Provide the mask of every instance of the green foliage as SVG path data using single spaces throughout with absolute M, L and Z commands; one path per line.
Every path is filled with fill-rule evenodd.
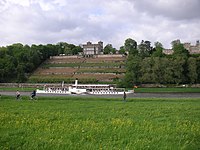
M 0 149 L 20 149 L 24 150 L 41 149 L 49 150 L 50 149 L 81 149 L 79 150 L 88 149 L 199 149 L 200 142 L 199 140 L 200 120 L 200 103 L 199 99 L 133 99 L 127 98 L 128 102 L 124 103 L 120 98 L 112 98 L 66 97 L 39 97 L 37 101 L 32 101 L 28 100 L 28 97 L 22 97 L 21 101 L 14 100 L 14 97 L 6 97 L 2 96 L 0 102 Z
M 125 87 L 131 87 L 131 88 L 135 85 L 139 83 L 140 71 L 139 73 L 140 69 L 141 65 L 140 67 L 141 58 L 139 56 L 129 55 L 128 58 L 126 66 L 126 71 L 125 78 L 120 82 L 122 83 L 119 83 L 120 86 Z
M 185 49 L 183 45 L 184 44 L 178 43 L 173 43 L 173 47 L 172 45 L 173 49 L 174 52 L 173 55 L 175 57 L 179 56 L 177 57 L 184 57 L 186 60 L 188 58 L 189 54 L 188 50 Z
M 150 55 L 152 52 L 151 42 L 149 41 L 143 41 L 143 39 L 138 47 L 138 49 L 140 57 L 144 58 L 150 56 Z
M 196 57 L 197 63 L 196 61 L 197 67 L 196 71 L 198 76 L 197 79 L 197 83 L 200 83 L 200 55 L 197 59 Z
M 138 55 L 137 44 L 138 43 L 134 40 L 130 38 L 129 38 L 125 40 L 124 47 L 126 51 L 129 51 L 127 52 L 131 55 Z
M 107 44 L 104 48 L 104 54 L 115 54 L 116 53 L 116 49 L 114 48 L 113 48 L 112 44 Z
M 58 45 L 59 49 L 58 47 L 58 53 L 61 54 L 72 55 L 76 55 L 80 52 L 83 52 L 83 50 L 80 46 L 76 46 L 73 44 L 69 44 L 65 42 L 62 42 L 58 43 Z
M 25 73 L 24 72 L 25 68 L 24 70 L 24 65 L 23 64 L 19 64 L 17 67 L 17 74 L 18 72 L 17 76 L 17 80 L 18 82 L 22 82 L 26 80 Z
M 154 48 L 151 47 L 151 42 L 142 40 L 142 41 L 138 46 L 136 41 L 130 38 L 125 40 L 124 46 L 120 47 L 119 53 L 124 54 L 129 53 L 129 55 L 126 64 L 120 62 L 106 63 L 108 62 L 98 63 L 76 63 L 54 64 L 44 64 L 43 67 L 45 68 L 52 67 L 71 67 L 84 68 L 88 67 L 107 68 L 113 68 L 117 67 L 122 68 L 126 67 L 126 71 L 114 71 L 117 73 L 125 72 L 125 78 L 120 81 L 119 85 L 126 87 L 131 87 L 138 84 L 145 83 L 178 84 L 184 84 L 186 83 L 191 84 L 200 83 L 200 59 L 199 55 L 189 55 L 189 53 L 179 41 L 173 41 L 172 45 L 174 52 L 172 55 L 168 56 L 163 54 L 163 47 L 160 42 L 156 42 Z M 47 59 L 51 56 L 62 54 L 71 55 L 75 55 L 82 51 L 82 47 L 71 44 L 61 42 L 55 45 L 51 44 L 43 45 L 34 45 L 34 44 L 30 46 L 19 43 L 13 44 L 6 47 L 0 47 L 0 82 L 25 82 L 31 73 L 40 65 Z M 54 82 L 60 82 L 61 79 L 55 78 L 50 79 L 45 78 L 37 79 L 34 77 L 29 80 L 32 82 L 41 82 L 45 81 Z M 117 51 L 113 48 L 111 44 L 105 45 L 104 52 L 105 54 L 114 53 Z M 108 73 L 113 71 L 112 69 L 105 71 L 99 70 L 99 72 L 104 73 Z M 85 69 L 85 73 L 90 71 Z M 118 81 L 118 77 L 116 80 Z
M 121 46 L 119 52 L 119 54 L 125 54 L 125 50 L 126 51 L 124 46 Z
M 151 48 L 150 41 L 146 41 L 142 40 L 141 44 L 136 47 L 138 52 L 138 55 L 133 55 L 139 57 L 139 59 L 137 59 L 130 54 L 129 58 L 127 60 L 126 69 L 126 73 L 125 77 L 120 84 L 126 87 L 132 87 L 136 84 L 147 83 L 152 83 L 171 84 L 200 83 L 200 58 L 196 55 L 191 55 L 190 57 L 188 50 L 187 51 L 179 41 L 173 41 L 172 43 L 174 52 L 173 55 L 169 56 L 163 54 L 163 47 L 160 42 L 156 42 L 154 48 Z M 134 43 L 132 39 L 127 39 L 125 42 L 129 48 Z
M 76 46 L 72 44 L 62 43 L 55 45 L 50 44 L 44 45 L 34 45 L 34 44 L 30 46 L 26 45 L 22 45 L 21 43 L 15 43 L 17 44 L 13 44 L 6 47 L 0 47 L 0 82 L 25 82 L 27 79 L 27 75 L 31 73 L 43 62 L 51 56 L 59 55 L 64 45 L 64 51 L 68 54 L 72 55 L 77 54 L 83 50 L 79 47 L 81 46 Z M 66 51 L 69 50 L 70 52 Z
M 197 79 L 197 73 L 195 76 L 195 68 L 197 71 L 197 68 L 191 64 L 187 64 L 192 62 L 190 61 L 187 62 L 183 57 L 172 58 L 158 57 L 148 57 L 137 59 L 132 57 L 132 58 L 127 60 L 126 71 L 127 76 L 125 77 L 129 79 L 125 82 L 128 82 L 132 84 L 132 85 L 128 87 L 132 87 L 134 84 L 143 83 L 153 83 L 170 84 L 191 83 L 192 79 L 191 81 L 192 75 L 195 80 L 192 80 L 194 84 Z M 190 69 L 190 74 L 187 73 L 187 67 L 188 65 Z M 188 80 L 188 75 L 190 78 L 190 83 Z M 129 82 L 131 78 L 133 82 Z M 194 74 L 192 74 L 193 72 L 194 70 Z
M 164 55 L 163 51 L 163 47 L 161 43 L 159 42 L 155 42 L 154 46 L 155 44 L 155 46 L 152 51 L 153 51 L 152 56 L 155 57 L 163 57 Z
M 153 59 L 151 57 L 147 57 L 143 59 L 141 63 L 141 71 L 140 69 L 142 76 L 140 77 L 140 81 L 142 82 L 146 81 L 144 82 L 151 83 L 156 81 L 154 79 L 156 78 L 154 73 L 155 73 L 153 69 L 154 63 Z M 155 69 L 156 71 L 156 68 Z

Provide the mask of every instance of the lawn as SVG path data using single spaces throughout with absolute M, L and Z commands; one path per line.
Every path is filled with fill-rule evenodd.
M 28 100 L 28 97 L 24 97 L 20 102 L 11 97 L 2 96 L 0 100 L 0 149 L 31 149 L 45 149 L 49 150 L 62 149 L 106 149 L 163 149 L 184 149 L 193 150 L 200 149 L 200 99 L 140 99 L 130 99 L 126 102 L 121 101 L 121 99 L 107 98 L 69 97 L 39 97 L 37 101 L 32 101 Z

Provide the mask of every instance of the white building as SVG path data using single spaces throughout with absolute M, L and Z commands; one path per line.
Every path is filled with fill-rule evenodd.
M 91 42 L 87 42 L 87 44 L 83 44 L 83 54 L 86 55 L 96 55 L 103 54 L 103 42 L 99 41 L 98 44 L 92 44 Z

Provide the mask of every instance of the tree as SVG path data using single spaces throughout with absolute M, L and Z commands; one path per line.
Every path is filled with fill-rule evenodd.
M 23 64 L 19 64 L 17 67 L 17 81 L 20 82 L 24 82 L 26 79 L 24 69 L 24 65 Z
M 197 82 L 200 83 L 200 56 L 196 58 L 197 70 L 197 76 L 198 74 Z
M 1 58 L 0 59 L 0 82 L 5 82 L 6 81 L 5 78 L 6 74 L 5 73 L 5 63 L 6 65 L 5 59 Z
M 57 48 L 58 50 L 57 54 L 59 55 L 60 54 L 72 55 L 76 55 L 80 52 L 83 52 L 83 50 L 80 46 L 76 46 L 73 44 L 69 44 L 65 42 L 61 42 L 57 44 Z
M 134 40 L 130 38 L 126 39 L 125 42 L 124 47 L 126 51 L 129 51 L 127 52 L 131 55 L 138 55 L 137 44 L 138 43 Z
M 76 55 L 81 52 L 83 52 L 83 49 L 79 46 L 75 46 L 72 50 L 72 55 Z
M 197 62 L 196 58 L 194 58 L 190 57 L 187 62 L 188 68 L 188 72 L 189 82 L 193 84 L 194 83 L 196 83 L 198 78 L 197 67 Z
M 163 80 L 164 71 L 163 67 L 164 68 L 167 66 L 163 66 L 162 59 L 161 57 L 151 57 L 152 61 L 152 81 L 155 83 L 161 83 L 165 82 Z
M 45 46 L 48 52 L 48 57 L 51 56 L 59 55 L 58 54 L 58 49 L 57 45 L 49 44 L 48 44 Z
M 58 54 L 64 54 L 64 49 L 67 43 L 61 42 L 60 42 L 56 45 L 58 45 Z
M 43 45 L 31 45 L 31 47 L 27 45 L 24 46 L 20 43 L 15 43 L 17 44 L 13 44 L 6 47 L 0 47 L 0 82 L 14 82 L 19 81 L 17 82 L 22 82 L 26 80 L 27 75 L 36 69 L 40 64 L 51 56 L 54 56 L 59 54 L 60 50 L 61 47 L 63 51 L 67 49 L 64 48 L 69 48 L 70 52 L 70 56 L 72 54 L 79 54 L 77 53 L 83 50 L 80 46 L 76 46 L 72 44 L 62 43 L 55 45 L 51 44 Z
M 174 52 L 173 55 L 174 57 L 178 56 L 183 57 L 186 59 L 189 57 L 189 53 L 187 49 L 184 48 L 183 44 L 180 43 L 180 41 L 172 41 L 171 44 L 172 42 L 172 47 Z
M 7 48 L 5 47 L 0 47 L 0 58 L 4 58 L 6 54 L 7 50 Z
M 128 58 L 126 66 L 126 72 L 124 80 L 122 81 L 122 85 L 125 87 L 132 87 L 137 84 L 139 83 L 140 71 L 140 66 L 141 58 L 137 56 L 129 55 Z
M 178 39 L 179 40 L 175 40 L 171 42 L 172 47 L 174 47 L 174 45 L 182 44 L 180 43 L 182 42 Z
M 155 42 L 154 44 L 155 48 L 154 46 L 152 56 L 155 57 L 163 57 L 164 56 L 163 49 L 163 45 L 159 42 Z
M 143 39 L 138 47 L 139 54 L 142 58 L 150 56 L 150 55 L 152 52 L 151 42 L 149 41 L 145 41 Z
M 174 83 L 173 73 L 174 69 L 173 70 L 174 63 L 172 59 L 168 58 L 162 58 L 162 67 L 163 65 L 162 69 L 164 73 L 163 74 L 163 83 L 164 83 L 167 84 L 165 83 L 171 84 L 169 83 Z
M 182 57 L 175 57 L 177 58 L 173 59 L 173 75 L 174 81 L 176 84 L 183 83 L 185 82 L 186 78 L 186 74 L 184 73 L 185 69 L 184 66 L 185 68 L 186 60 Z
M 36 69 L 37 67 L 37 65 L 38 67 L 40 63 L 41 65 L 41 59 L 39 53 L 36 51 L 35 50 L 32 54 L 30 59 Z
M 66 44 L 64 49 L 64 53 L 67 55 L 72 55 L 73 53 L 73 48 L 75 48 L 75 45 L 71 44 Z
M 40 44 L 40 45 L 37 46 L 38 51 L 37 49 L 37 51 L 41 54 L 41 58 L 42 62 L 49 58 L 50 56 L 48 50 L 49 49 L 45 46 Z
M 125 54 L 125 47 L 123 46 L 121 46 L 119 52 L 119 54 Z
M 153 66 L 153 62 L 151 57 L 148 57 L 144 58 L 141 62 L 141 66 L 140 64 L 141 68 L 140 71 L 141 75 L 140 77 L 140 81 L 146 83 L 151 83 L 156 82 L 152 79 L 154 79 L 153 76 L 153 72 L 152 68 Z
M 107 44 L 104 48 L 104 54 L 115 54 L 116 53 L 116 49 L 114 48 L 113 48 L 112 44 Z
M 5 61 L 4 72 L 6 76 L 7 80 L 8 79 L 16 78 L 16 73 L 17 75 L 16 70 L 17 65 L 16 67 L 17 64 L 16 59 L 12 56 L 6 56 Z

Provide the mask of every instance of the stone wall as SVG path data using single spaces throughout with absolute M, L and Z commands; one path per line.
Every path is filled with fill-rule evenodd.
M 120 54 L 108 54 L 106 55 L 97 55 L 98 58 L 110 58 L 108 57 L 119 58 L 124 57 L 124 55 Z
M 199 41 L 196 41 L 196 45 L 191 45 L 191 43 L 183 43 L 184 48 L 188 50 L 190 54 L 200 54 L 200 46 Z
M 0 88 L 6 87 L 17 88 L 28 88 L 26 87 L 31 88 L 42 88 L 45 86 L 43 85 L 54 86 L 61 86 L 61 83 L 57 83 L 56 84 L 54 83 L 53 83 L 49 84 L 51 83 L 46 84 L 40 83 L 42 84 L 38 83 L 0 83 Z
M 61 59 L 74 58 L 78 58 L 78 55 L 73 55 L 71 56 L 51 56 L 50 59 Z
M 36 84 L 32 83 L 0 83 L 0 88 L 7 87 L 23 88 L 28 88 L 26 87 L 33 88 L 42 88 L 45 86 L 43 85 L 50 86 L 57 86 L 55 87 L 61 86 L 61 83 L 50 83 L 46 84 L 34 83 Z M 154 88 L 158 87 L 162 88 L 169 87 L 176 87 L 185 88 L 189 87 L 196 88 L 200 88 L 200 84 L 194 84 L 190 85 L 186 84 L 176 85 L 171 85 L 155 84 L 142 84 L 137 86 L 139 87 L 137 88 Z M 65 84 L 66 86 L 70 84 Z

